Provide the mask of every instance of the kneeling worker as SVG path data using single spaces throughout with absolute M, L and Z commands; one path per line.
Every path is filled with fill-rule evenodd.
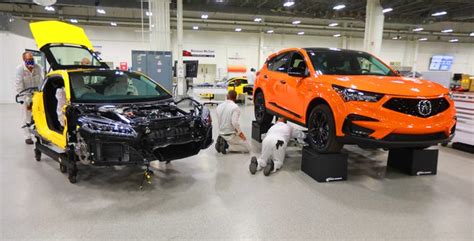
M 264 175 L 267 176 L 272 172 L 275 172 L 281 168 L 283 164 L 285 156 L 287 145 L 291 137 L 292 138 L 297 138 L 298 140 L 302 140 L 305 138 L 305 134 L 302 131 L 294 129 L 287 123 L 285 118 L 279 118 L 276 123 L 269 129 L 265 137 L 262 142 L 262 151 L 261 156 L 257 159 L 254 155 L 251 159 L 251 162 L 249 166 L 249 169 L 252 174 L 254 174 L 258 171 L 264 168 Z
M 234 90 L 230 90 L 227 95 L 227 99 L 224 103 L 219 104 L 216 110 L 218 121 L 219 131 L 219 135 L 217 139 L 215 147 L 218 152 L 225 154 L 227 153 L 227 149 L 231 152 L 243 152 L 247 153 L 250 152 L 250 146 L 247 141 L 247 140 L 240 127 L 239 121 L 240 115 L 240 108 L 235 102 L 237 94 Z

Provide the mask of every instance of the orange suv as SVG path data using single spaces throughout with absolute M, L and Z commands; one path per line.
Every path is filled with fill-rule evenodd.
M 454 103 L 448 90 L 439 84 L 428 81 L 404 77 L 377 58 L 365 52 L 330 48 L 289 48 L 269 56 L 257 76 L 254 89 L 255 117 L 257 122 L 262 125 L 269 125 L 275 115 L 285 117 L 293 122 L 308 128 L 308 141 L 311 147 L 321 153 L 338 152 L 344 144 L 356 144 L 362 147 L 401 148 L 424 148 L 449 141 L 454 135 L 456 120 Z

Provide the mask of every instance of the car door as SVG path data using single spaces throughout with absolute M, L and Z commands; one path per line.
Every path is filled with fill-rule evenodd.
M 59 148 L 65 149 L 66 145 L 67 125 L 62 127 L 59 122 L 59 118 L 57 114 L 58 99 L 56 97 L 57 90 L 62 89 L 65 93 L 69 93 L 69 85 L 67 75 L 65 72 L 60 71 L 60 73 L 53 73 L 48 76 L 41 87 L 41 91 L 34 94 L 33 101 L 33 118 L 36 130 L 41 137 L 48 142 L 52 143 Z M 66 100 L 66 105 L 69 103 L 70 98 L 70 94 L 65 94 Z M 65 106 L 62 106 L 63 110 L 64 110 Z
M 291 57 L 291 52 L 286 52 L 276 56 L 272 59 L 269 65 L 269 70 L 268 74 L 264 75 L 264 78 L 267 78 L 269 85 L 267 85 L 266 90 L 270 93 L 265 93 L 265 98 L 267 98 L 268 104 L 267 108 L 282 114 L 286 115 L 285 111 L 281 107 L 282 102 L 282 98 L 286 98 L 284 95 L 286 91 L 284 88 L 288 77 L 287 73 L 289 61 Z
M 281 98 L 280 103 L 281 107 L 287 110 L 288 113 L 292 115 L 293 119 L 296 119 L 303 123 L 305 121 L 301 119 L 304 115 L 305 109 L 305 100 L 307 93 L 307 88 L 305 84 L 305 79 L 310 75 L 304 76 L 295 76 L 288 74 L 285 78 L 285 83 L 282 83 L 282 95 L 286 98 Z M 309 73 L 306 62 L 302 53 L 296 51 L 292 53 L 288 68 L 288 73 L 302 71 L 305 73 Z

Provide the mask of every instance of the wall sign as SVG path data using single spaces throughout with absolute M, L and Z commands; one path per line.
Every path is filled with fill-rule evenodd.
M 214 58 L 215 56 L 215 51 L 213 50 L 202 50 L 193 49 L 189 50 L 183 50 L 183 56 L 188 57 L 210 57 Z

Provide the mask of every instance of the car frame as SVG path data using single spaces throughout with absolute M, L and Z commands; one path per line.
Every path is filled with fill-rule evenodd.
M 270 55 L 262 68 L 258 73 L 254 89 L 255 117 L 259 125 L 270 125 L 274 116 L 281 116 L 308 129 L 308 142 L 312 148 L 321 153 L 338 152 L 344 144 L 356 144 L 362 147 L 383 148 L 424 148 L 448 141 L 454 137 L 456 122 L 456 113 L 453 101 L 448 90 L 440 85 L 429 81 L 402 77 L 397 72 L 377 58 L 365 52 L 332 48 L 289 48 Z M 359 74 L 326 74 L 320 69 L 315 69 L 313 62 L 324 56 L 340 56 L 344 61 L 344 54 L 366 58 L 373 62 L 370 68 L 385 70 L 385 74 L 368 72 L 360 66 Z M 431 109 L 429 114 L 418 113 L 420 106 Z M 275 63 L 280 63 L 281 71 L 279 67 Z
M 157 83 L 141 73 L 109 69 L 105 63 L 101 62 L 84 32 L 81 28 L 58 21 L 44 21 L 29 24 L 39 49 L 45 54 L 51 69 L 40 87 L 26 90 L 17 95 L 17 102 L 21 102 L 21 96 L 32 92 L 32 121 L 30 127 L 36 139 L 34 152 L 36 161 L 40 161 L 42 154 L 46 154 L 59 162 L 61 172 L 67 172 L 69 181 L 74 184 L 77 180 L 78 163 L 96 166 L 127 165 L 142 165 L 147 167 L 143 177 L 150 178 L 149 163 L 155 160 L 166 162 L 195 155 L 212 144 L 212 121 L 209 110 L 194 99 L 186 98 L 177 101 L 173 99 L 172 95 Z M 143 91 L 150 91 L 150 95 L 135 95 L 104 97 L 98 100 L 99 93 L 109 86 L 105 80 L 118 81 L 118 77 L 127 79 L 127 90 L 134 86 L 128 82 L 132 80 L 143 85 Z M 58 55 L 58 51 L 53 51 L 53 47 L 89 54 L 92 61 L 91 66 L 75 63 L 69 65 L 65 64 L 70 55 Z M 80 81 L 84 81 L 85 76 L 94 77 L 104 77 L 102 82 L 89 83 L 88 88 L 95 87 L 94 92 L 80 98 L 76 95 L 77 77 L 81 77 Z M 58 125 L 57 102 L 55 95 L 60 88 L 64 89 L 66 103 L 62 109 L 65 118 L 64 127 Z M 185 101 L 190 109 L 182 109 Z M 56 55 L 62 56 L 63 62 L 59 62 Z

